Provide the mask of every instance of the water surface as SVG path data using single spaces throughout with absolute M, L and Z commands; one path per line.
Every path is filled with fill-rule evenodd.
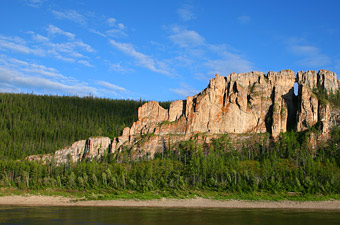
M 60 225 L 86 224 L 97 225 L 117 224 L 122 225 L 158 225 L 162 224 L 187 225 L 193 224 L 194 225 L 220 225 L 224 224 L 237 225 L 246 225 L 250 224 L 259 225 L 276 225 L 287 224 L 291 225 L 300 224 L 317 225 L 340 224 L 340 211 L 320 210 L 293 210 L 271 209 L 197 209 L 175 208 L 137 208 L 115 207 L 6 207 L 2 206 L 0 209 L 0 224 L 24 224 L 35 225 L 37 224 Z

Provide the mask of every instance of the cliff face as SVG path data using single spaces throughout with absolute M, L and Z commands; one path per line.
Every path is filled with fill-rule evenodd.
M 46 160 L 50 161 L 54 160 L 55 163 L 60 164 L 65 163 L 69 160 L 74 162 L 86 159 L 98 159 L 105 154 L 105 151 L 110 150 L 112 141 L 109 137 L 94 137 L 86 140 L 81 140 L 74 143 L 70 146 L 63 149 L 57 151 L 53 154 L 41 155 L 33 155 L 26 158 L 29 160 L 42 161 L 46 161 Z
M 294 71 L 286 70 L 280 72 L 270 72 L 266 74 L 259 72 L 243 73 L 239 74 L 233 73 L 226 77 L 217 75 L 210 82 L 207 88 L 197 95 L 178 101 L 172 102 L 168 110 L 163 108 L 156 102 L 149 102 L 138 108 L 138 121 L 134 122 L 131 128 L 127 127 L 123 130 L 122 135 L 104 146 L 112 153 L 129 148 L 137 155 L 149 154 L 152 158 L 155 152 L 164 150 L 176 142 L 190 139 L 198 133 L 206 137 L 201 141 L 208 142 L 213 137 L 219 134 L 230 133 L 234 134 L 269 133 L 275 140 L 281 132 L 286 132 L 289 127 L 299 132 L 305 130 L 320 122 L 321 138 L 327 139 L 330 126 L 336 122 L 338 115 L 331 113 L 329 103 L 320 101 L 312 90 L 320 89 L 328 93 L 335 93 L 339 87 L 336 74 L 327 70 L 298 72 L 296 78 Z M 88 157 L 98 157 L 103 151 L 85 153 L 86 143 L 82 140 L 80 148 L 71 146 L 72 151 L 62 150 L 55 152 L 54 158 L 62 158 L 65 162 L 65 155 L 80 155 L 71 158 L 75 161 Z M 298 97 L 294 93 L 294 83 L 298 83 Z

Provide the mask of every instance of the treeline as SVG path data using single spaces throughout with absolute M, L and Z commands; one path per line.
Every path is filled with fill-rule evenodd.
M 127 126 L 131 126 L 133 122 L 137 120 L 137 108 L 142 105 L 145 101 L 123 100 L 115 100 L 100 98 L 86 97 L 82 98 L 78 97 L 20 94 L 0 93 L 0 159 L 21 159 L 29 155 L 35 154 L 50 153 L 71 144 L 77 140 L 86 139 L 92 136 L 106 136 L 111 138 L 119 136 L 123 128 Z M 161 106 L 168 107 L 169 102 L 162 102 Z
M 0 170 L 3 174 L 0 178 L 0 187 L 14 187 L 25 189 L 41 190 L 47 188 L 66 190 L 78 190 L 82 191 L 103 190 L 107 193 L 118 191 L 131 190 L 141 192 L 164 190 L 174 193 L 187 190 L 206 190 L 236 193 L 243 193 L 264 192 L 269 193 L 292 192 L 304 194 L 340 194 L 340 155 L 339 151 L 340 129 L 336 128 L 332 132 L 332 136 L 325 147 L 314 149 L 308 147 L 307 134 L 296 133 L 292 131 L 281 135 L 280 140 L 269 145 L 260 143 L 247 145 L 240 151 L 234 149 L 227 135 L 215 140 L 209 145 L 200 145 L 194 141 L 179 142 L 175 149 L 157 154 L 153 160 L 143 159 L 121 161 L 119 154 L 115 155 L 111 154 L 105 156 L 99 161 L 92 161 L 66 164 L 61 166 L 56 166 L 53 162 L 44 165 L 36 162 L 20 161 L 0 161 Z

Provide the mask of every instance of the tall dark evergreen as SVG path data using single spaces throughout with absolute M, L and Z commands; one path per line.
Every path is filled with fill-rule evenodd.
M 318 131 L 314 128 L 301 133 L 290 131 L 280 135 L 276 142 L 265 141 L 254 143 L 246 143 L 242 146 L 234 147 L 227 134 L 211 141 L 210 145 L 201 145 L 192 140 L 181 142 L 174 145 L 173 149 L 155 155 L 154 159 L 139 158 L 132 161 L 128 151 L 106 155 L 99 160 L 85 161 L 76 163 L 70 162 L 64 165 L 56 165 L 53 161 L 45 164 L 23 160 L 18 160 L 29 154 L 50 152 L 76 140 L 95 135 L 103 135 L 111 137 L 119 135 L 123 126 L 129 126 L 136 118 L 137 108 L 144 102 L 87 98 L 25 95 L 17 94 L 0 94 L 1 120 L 0 119 L 1 132 L 0 187 L 15 188 L 26 190 L 42 190 L 46 189 L 82 191 L 86 193 L 101 192 L 106 194 L 139 192 L 171 193 L 173 195 L 194 191 L 216 191 L 220 193 L 288 193 L 296 195 L 327 195 L 340 194 L 340 130 L 337 126 L 332 129 L 329 141 L 315 148 L 310 147 L 307 136 Z
M 21 159 L 29 155 L 35 154 L 50 153 L 66 146 L 78 140 L 86 139 L 92 136 L 106 136 L 112 138 L 119 136 L 123 128 L 132 125 L 133 121 L 137 120 L 137 108 L 142 105 L 145 101 L 123 100 L 115 100 L 100 98 L 86 97 L 82 98 L 78 97 L 58 96 L 43 96 L 27 94 L 16 94 L 0 93 L 0 159 Z M 165 102 L 160 104 L 168 108 L 169 103 Z

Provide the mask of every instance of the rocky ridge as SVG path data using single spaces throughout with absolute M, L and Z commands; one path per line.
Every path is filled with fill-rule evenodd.
M 188 97 L 184 100 L 173 101 L 168 109 L 164 109 L 155 101 L 146 103 L 138 109 L 138 120 L 130 127 L 124 128 L 121 136 L 113 140 L 103 137 L 93 138 L 76 142 L 72 146 L 48 155 L 27 157 L 31 160 L 48 159 L 54 158 L 59 163 L 66 162 L 68 158 L 74 161 L 92 158 L 98 158 L 106 152 L 111 153 L 120 152 L 130 149 L 137 156 L 147 155 L 152 158 L 155 153 L 168 148 L 174 143 L 191 139 L 201 133 L 202 142 L 208 142 L 213 138 L 222 134 L 237 134 L 270 133 L 275 140 L 281 132 L 285 132 L 289 129 L 294 129 L 299 132 L 304 131 L 319 123 L 319 140 L 327 140 L 330 127 L 337 123 L 339 115 L 333 112 L 328 102 L 320 101 L 313 92 L 318 89 L 329 93 L 335 93 L 339 88 L 339 82 L 335 73 L 326 70 L 298 72 L 296 76 L 292 70 L 285 70 L 278 72 L 270 72 L 266 74 L 259 72 L 242 73 L 238 74 L 233 73 L 226 77 L 217 75 L 210 82 L 207 88 L 195 96 Z M 298 96 L 294 94 L 294 84 L 298 84 Z

